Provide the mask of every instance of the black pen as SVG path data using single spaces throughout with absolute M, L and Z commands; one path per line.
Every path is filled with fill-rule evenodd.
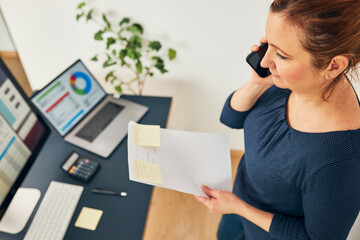
M 115 195 L 123 197 L 127 196 L 127 193 L 125 192 L 120 192 L 109 190 L 102 189 L 96 188 L 95 188 L 91 189 L 92 194 L 93 193 L 102 194 Z

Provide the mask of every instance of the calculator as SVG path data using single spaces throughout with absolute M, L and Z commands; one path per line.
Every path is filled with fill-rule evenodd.
M 62 163 L 61 168 L 71 176 L 80 180 L 87 183 L 96 172 L 99 168 L 100 164 L 94 161 L 90 160 L 86 158 L 82 158 L 75 152 L 74 152 Z

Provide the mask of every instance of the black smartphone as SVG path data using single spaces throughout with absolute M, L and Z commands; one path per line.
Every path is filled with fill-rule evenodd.
M 268 43 L 264 43 L 259 46 L 259 50 L 255 52 L 251 52 L 246 58 L 246 60 L 248 63 L 255 71 L 260 77 L 264 78 L 270 75 L 271 74 L 268 68 L 262 68 L 260 65 L 262 59 L 265 55 L 268 48 Z

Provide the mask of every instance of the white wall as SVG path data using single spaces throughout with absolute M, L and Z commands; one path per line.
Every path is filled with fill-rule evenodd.
M 2 16 L 1 9 L 0 10 L 0 51 L 15 51 L 15 48 L 13 44 L 10 36 L 7 29 L 6 25 Z
M 148 37 L 159 40 L 169 47 L 175 48 L 178 52 L 178 58 L 168 66 L 169 73 L 149 80 L 146 84 L 144 95 L 150 95 L 173 96 L 173 106 L 168 127 L 183 130 L 206 132 L 223 133 L 229 135 L 231 148 L 236 149 L 243 149 L 242 131 L 236 130 L 231 130 L 219 123 L 219 118 L 224 101 L 231 92 L 242 85 L 250 77 L 250 69 L 244 60 L 252 44 L 257 43 L 259 38 L 264 35 L 264 26 L 270 0 L 250 1 L 224 0 L 226 1 L 190 0 L 177 1 L 173 0 L 135 0 L 131 1 L 119 0 L 91 0 L 89 4 L 112 14 L 117 23 L 124 16 L 128 16 L 143 24 Z M 28 77 L 33 88 L 38 90 L 78 58 L 81 58 L 99 80 L 103 82 L 104 72 L 99 65 L 88 60 L 99 50 L 103 47 L 92 39 L 96 28 L 94 24 L 79 23 L 75 21 L 76 7 L 79 1 L 69 0 L 1 0 L 0 5 Z M 103 83 L 105 88 L 112 92 L 112 87 Z

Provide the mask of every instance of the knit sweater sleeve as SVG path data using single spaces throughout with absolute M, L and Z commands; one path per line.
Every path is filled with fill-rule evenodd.
M 227 99 L 224 105 L 221 115 L 220 120 L 221 122 L 229 127 L 238 129 L 242 129 L 244 125 L 245 120 L 250 110 L 248 111 L 243 112 L 237 111 L 231 108 L 230 103 L 230 101 L 234 93 L 232 93 Z
M 304 218 L 301 218 L 279 214 L 274 215 L 270 228 L 270 236 L 275 239 L 334 239 L 338 240 L 346 238 L 359 212 L 360 206 L 360 165 L 359 160 L 355 159 L 351 160 L 333 163 L 319 170 L 312 175 L 304 183 L 302 187 L 303 199 Z

